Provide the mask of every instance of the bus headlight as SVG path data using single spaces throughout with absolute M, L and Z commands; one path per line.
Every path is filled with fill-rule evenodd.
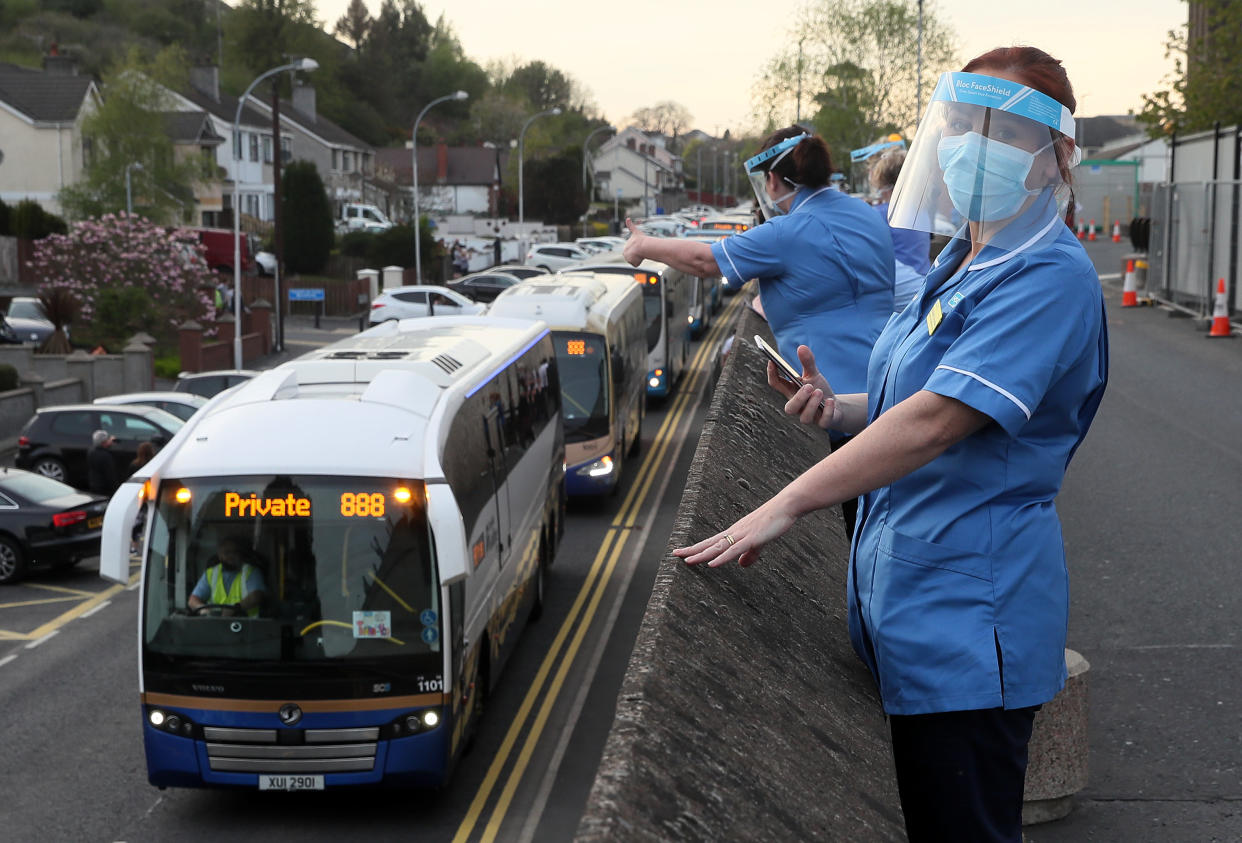
M 649 386 L 652 388 L 658 388 L 660 385 L 660 378 L 652 377 L 649 381 Z
M 390 739 L 407 737 L 433 730 L 441 723 L 441 713 L 436 709 L 427 709 L 422 711 L 409 713 L 398 718 L 382 731 L 382 737 Z
M 163 726 L 165 720 L 165 716 L 163 712 L 157 709 L 154 709 L 149 712 L 149 719 L 152 725 L 158 728 Z
M 166 712 L 157 708 L 150 708 L 148 712 L 148 722 L 155 728 L 163 732 L 183 737 L 196 737 L 196 728 L 194 723 L 187 717 L 181 714 L 173 712 Z
M 599 477 L 603 477 L 611 474 L 614 468 L 614 462 L 611 456 L 606 455 L 598 459 L 577 469 L 576 472 L 579 476 Z

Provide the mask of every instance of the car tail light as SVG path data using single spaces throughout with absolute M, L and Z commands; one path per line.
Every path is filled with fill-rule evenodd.
M 382 302 L 376 302 L 371 305 L 373 310 L 376 309 L 384 307 L 386 305 Z
M 20 436 L 17 442 L 19 448 L 23 447 L 27 447 L 30 445 L 30 441 L 28 437 L 23 435 L 24 436 Z
M 76 510 L 67 512 L 57 513 L 53 515 L 53 523 L 55 527 L 63 528 L 85 521 L 88 516 L 87 512 L 83 510 Z

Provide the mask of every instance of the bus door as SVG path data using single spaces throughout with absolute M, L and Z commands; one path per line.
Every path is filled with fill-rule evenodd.
M 486 450 L 495 516 L 495 534 L 484 535 L 487 548 L 496 547 L 498 556 L 498 566 L 503 570 L 509 557 L 511 540 L 510 507 L 508 496 L 506 448 L 506 419 L 499 395 L 491 405 L 483 419 Z

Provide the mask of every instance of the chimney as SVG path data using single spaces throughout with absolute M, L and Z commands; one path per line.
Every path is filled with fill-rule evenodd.
M 313 85 L 297 80 L 293 86 L 292 95 L 292 108 L 314 122 L 317 120 L 316 105 L 316 93 Z
M 212 65 L 208 66 L 195 66 L 190 68 L 190 82 L 192 87 L 215 102 L 220 102 L 219 87 L 219 78 L 218 67 Z
M 448 156 L 446 143 L 441 139 L 436 146 L 436 177 L 437 183 L 443 184 L 447 183 L 448 169 Z
M 78 76 L 77 60 L 73 57 L 68 55 L 61 55 L 57 43 L 53 42 L 49 45 L 48 54 L 43 57 L 43 69 L 48 75 L 63 76 Z

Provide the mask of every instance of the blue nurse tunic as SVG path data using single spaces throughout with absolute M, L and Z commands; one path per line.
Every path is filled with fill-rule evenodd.
M 951 447 L 932 462 L 885 487 L 862 496 L 849 575 L 849 626 L 852 644 L 875 676 L 887 713 L 901 715 L 1001 707 L 1011 709 L 1041 704 L 1053 698 L 1065 682 L 1064 650 L 1068 615 L 1068 578 L 1059 521 L 1053 504 L 1069 461 L 1095 415 L 1107 380 L 1107 338 L 1101 289 L 1093 267 L 1076 238 L 1057 216 L 1023 221 L 1031 236 L 1012 252 L 987 245 L 963 271 L 957 270 L 970 244 L 955 238 L 933 267 L 918 298 L 887 325 L 872 354 L 868 375 L 868 422 L 921 389 L 957 399 L 989 416 L 993 422 Z
M 814 352 L 818 366 L 837 393 L 864 392 L 870 351 L 893 310 L 894 256 L 889 228 L 865 202 L 833 189 L 801 189 L 795 194 L 789 214 L 776 217 L 745 232 L 717 240 L 710 248 L 726 282 L 733 288 L 758 277 L 763 306 L 782 357 L 798 367 L 797 346 L 805 344 Z

